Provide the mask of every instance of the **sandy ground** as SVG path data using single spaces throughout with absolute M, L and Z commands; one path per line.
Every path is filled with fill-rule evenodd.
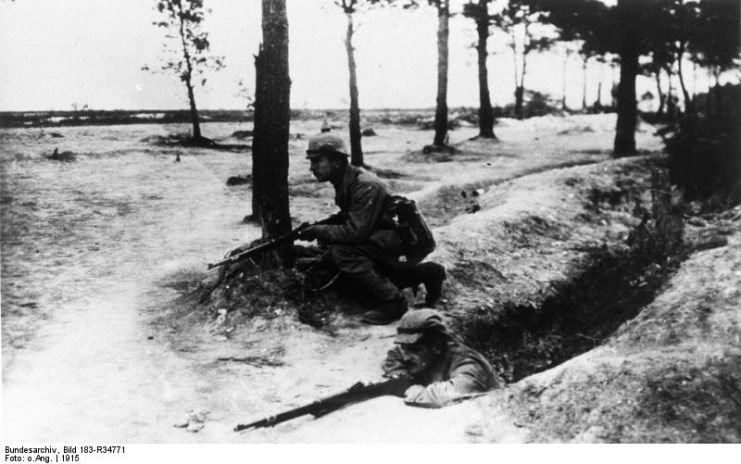
M 167 284 L 183 274 L 205 275 L 205 267 L 228 250 L 259 235 L 255 227 L 240 223 L 250 205 L 249 187 L 225 187 L 227 176 L 250 173 L 250 154 L 156 147 L 141 139 L 188 129 L 175 126 L 127 126 L 4 130 L 0 134 L 3 149 L 2 182 L 3 439 L 13 443 L 85 441 L 138 443 L 375 442 L 427 443 L 480 441 L 525 442 L 527 432 L 507 416 L 490 418 L 484 434 L 474 421 L 482 403 L 472 401 L 436 411 L 407 408 L 396 398 L 379 398 L 318 419 L 304 418 L 271 429 L 235 434 L 233 426 L 336 392 L 358 381 L 377 380 L 384 353 L 391 345 L 395 327 L 365 327 L 350 319 L 332 336 L 299 323 L 293 313 L 269 322 L 257 320 L 230 337 L 218 319 L 188 340 L 170 343 L 174 334 L 163 333 L 150 323 L 172 303 L 178 292 Z M 576 164 L 591 164 L 607 160 L 614 126 L 614 115 L 504 121 L 495 129 L 502 142 L 492 143 L 467 142 L 464 157 L 445 163 L 409 163 L 409 153 L 430 142 L 431 132 L 396 126 L 375 126 L 379 136 L 365 138 L 366 163 L 406 174 L 390 183 L 423 203 L 443 188 L 482 188 L 510 179 L 524 178 L 523 190 L 513 192 L 511 184 L 501 191 L 530 198 L 533 189 L 528 175 Z M 294 124 L 292 128 L 290 184 L 296 193 L 290 211 L 298 221 L 317 219 L 334 210 L 330 189 L 313 182 L 302 155 L 308 135 L 316 133 L 321 121 Z M 206 412 L 205 426 L 197 432 L 175 427 L 189 411 Z M 205 135 L 224 141 L 239 126 L 226 124 L 206 124 Z M 281 362 L 271 366 L 218 361 L 252 355 L 277 358 Z M 637 133 L 639 148 L 651 151 L 661 147 L 648 126 Z M 75 162 L 61 163 L 43 158 L 57 148 L 77 153 Z M 476 134 L 474 128 L 464 127 L 452 133 L 452 142 L 462 142 Z M 175 151 L 182 153 L 182 162 L 174 163 Z M 459 212 L 464 215 L 467 204 L 462 198 Z
M 500 424 L 515 424 L 528 441 L 552 443 L 739 443 L 741 439 L 741 338 L 741 235 L 732 232 L 727 246 L 693 253 L 672 277 L 661 294 L 636 317 L 625 323 L 602 345 L 549 370 L 536 374 L 478 401 L 480 411 L 468 428 L 480 431 L 480 442 L 498 441 Z M 725 448 L 726 453 L 711 456 L 734 460 L 732 448 Z M 709 453 L 724 449 L 705 446 Z
M 139 145 L 125 141 L 139 139 L 141 129 L 157 131 L 157 127 L 100 129 L 73 128 L 61 131 L 69 148 L 82 155 L 73 163 L 50 162 L 38 157 L 39 152 L 49 152 L 49 147 L 35 147 L 3 163 L 4 196 L 12 197 L 12 203 L 3 205 L 3 365 L 5 437 L 21 439 L 88 438 L 112 441 L 149 441 L 176 440 L 169 419 L 181 411 L 184 398 L 181 386 L 194 387 L 197 379 L 179 358 L 152 340 L 146 323 L 148 307 L 168 299 L 168 291 L 153 284 L 157 277 L 185 266 L 203 266 L 208 256 L 221 254 L 245 230 L 237 225 L 233 212 L 244 208 L 244 202 L 227 190 L 216 176 L 220 167 L 238 160 L 188 158 L 175 165 L 172 158 L 150 153 Z M 36 311 L 24 317 L 15 312 L 15 305 L 32 304 Z M 225 208 L 211 208 L 208 203 L 216 198 Z M 147 432 L 140 427 L 145 423 L 155 427 Z

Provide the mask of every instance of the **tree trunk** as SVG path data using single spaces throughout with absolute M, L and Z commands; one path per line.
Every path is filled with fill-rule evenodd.
M 449 0 L 438 0 L 437 8 L 438 10 L 438 28 L 437 37 L 438 59 L 438 74 L 437 89 L 436 108 L 434 126 L 435 132 L 433 145 L 437 146 L 441 146 L 445 145 L 448 126 L 447 92 L 448 80 L 448 60 L 449 52 L 448 48 L 449 28 Z
M 348 61 L 349 77 L 350 108 L 349 115 L 349 130 L 351 150 L 351 164 L 355 166 L 363 166 L 364 163 L 361 140 L 359 97 L 357 82 L 357 71 L 353 43 L 352 41 L 354 32 L 353 13 L 346 10 L 347 26 L 345 43 Z
M 253 215 L 260 220 L 264 237 L 274 237 L 288 232 L 291 228 L 288 191 L 288 146 L 290 115 L 290 81 L 288 65 L 288 26 L 285 0 L 262 0 L 262 19 L 263 43 L 255 60 L 256 66 L 256 89 L 253 149 Z M 283 265 L 288 266 L 293 264 L 294 256 L 292 244 L 289 244 L 277 251 Z
M 661 85 L 661 81 L 660 77 L 661 73 L 660 67 L 655 73 L 656 84 L 657 88 L 657 92 L 659 100 L 659 106 L 656 113 L 657 115 L 661 115 L 664 113 L 665 101 L 666 97 L 663 92 Z
M 683 68 L 682 64 L 685 45 L 681 41 L 678 53 L 678 75 L 683 96 L 684 100 L 684 113 L 689 114 L 694 113 L 694 108 L 693 103 L 685 84 L 683 72 Z
M 720 71 L 718 68 L 714 68 L 713 73 L 714 71 L 715 84 L 714 84 L 715 104 L 715 116 L 722 116 L 725 112 L 723 107 L 723 103 L 722 88 L 719 81 L 720 75 Z
M 621 64 L 620 69 L 620 81 L 618 86 L 617 107 L 617 123 L 614 144 L 613 156 L 617 158 L 637 154 L 635 135 L 637 123 L 636 80 L 639 69 L 639 56 L 634 46 L 627 45 L 622 48 L 620 55 Z
M 564 59 L 563 68 L 563 75 L 562 94 L 561 105 L 563 111 L 567 111 L 566 97 L 567 85 L 567 81 L 568 59 L 570 54 L 568 49 L 566 52 Z
M 603 90 L 605 87 L 605 73 L 606 67 L 609 71 L 609 66 L 605 62 L 601 62 L 600 69 L 600 73 L 598 87 L 597 98 L 595 103 L 595 107 L 597 107 L 600 111 L 603 109 L 603 105 L 602 98 Z
M 200 128 L 200 124 L 198 112 L 196 106 L 193 87 L 189 76 L 187 79 L 186 84 L 188 93 L 190 112 L 191 121 L 193 126 L 193 132 L 192 137 L 194 141 L 198 142 L 203 138 L 201 132 Z
M 705 102 L 705 109 L 707 117 L 712 116 L 712 88 L 710 84 L 713 74 L 712 70 L 708 69 L 707 74 L 708 81 L 707 92 Z
M 530 27 L 531 23 L 526 18 L 524 25 L 524 40 L 523 44 L 522 67 L 520 78 L 519 89 L 518 93 L 520 101 L 520 113 L 522 118 L 524 104 L 525 82 L 525 78 L 527 74 L 527 56 L 531 50 L 529 46 L 531 42 Z
M 192 77 L 193 71 L 190 54 L 189 55 L 186 39 L 186 35 L 184 22 L 182 5 L 178 4 L 179 12 L 180 10 L 179 21 L 179 34 L 181 41 L 183 56 L 186 66 L 186 74 L 180 78 L 186 83 L 186 85 L 189 103 L 190 115 L 193 128 L 192 138 L 195 142 L 199 142 L 202 138 L 200 127 L 200 123 L 195 101 L 193 85 L 192 84 Z
M 263 156 L 256 156 L 257 153 L 262 153 L 261 149 L 262 137 L 257 137 L 258 130 L 266 124 L 266 117 L 264 113 L 264 96 L 260 90 L 265 87 L 263 71 L 264 66 L 263 49 L 262 43 L 260 44 L 258 54 L 254 56 L 256 74 L 255 97 L 253 104 L 253 130 L 252 153 L 252 160 L 253 164 L 252 169 L 252 195 L 251 204 L 252 212 L 250 216 L 251 220 L 256 221 L 260 221 L 261 199 L 265 194 L 263 187 L 264 183 L 262 178 L 255 175 L 263 170 L 262 164 L 263 162 Z
M 518 85 L 515 90 L 514 97 L 515 95 L 515 115 L 517 119 L 523 119 L 523 111 L 524 89 L 522 86 Z
M 614 63 L 610 65 L 611 73 L 611 108 L 617 108 L 617 98 L 618 92 L 617 87 L 618 89 L 619 81 L 616 85 L 616 71 L 617 67 Z
M 671 66 L 666 66 L 664 69 L 667 75 L 668 87 L 666 97 L 666 113 L 669 118 L 674 118 L 676 113 L 676 98 L 674 94 L 674 87 L 672 77 L 672 73 Z
M 583 93 L 582 110 L 586 112 L 587 106 L 587 73 L 588 61 L 589 57 L 585 56 L 582 66 L 583 68 Z
M 487 47 L 487 42 L 489 35 L 488 0 L 479 0 L 478 4 L 480 13 L 476 20 L 478 39 L 477 47 L 478 63 L 479 95 L 480 104 L 479 109 L 479 137 L 496 139 L 493 129 L 494 121 L 493 108 L 492 110 L 488 81 L 488 75 L 487 60 L 488 56 Z
M 527 70 L 527 61 L 529 34 L 528 28 L 530 23 L 525 23 L 524 28 L 524 38 L 521 69 L 519 77 L 519 81 L 516 86 L 515 93 L 515 114 L 518 119 L 522 119 L 524 115 L 523 113 L 524 101 L 524 93 L 525 89 L 524 85 L 525 77 Z

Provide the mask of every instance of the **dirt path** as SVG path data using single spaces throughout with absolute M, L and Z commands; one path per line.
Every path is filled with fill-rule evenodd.
M 210 383 L 183 359 L 158 342 L 148 323 L 147 308 L 156 308 L 172 298 L 172 290 L 158 286 L 153 282 L 177 269 L 204 269 L 206 256 L 219 256 L 246 228 L 235 223 L 233 212 L 245 207 L 244 200 L 228 193 L 222 183 L 213 178 L 224 159 L 201 160 L 190 156 L 175 165 L 172 158 L 133 151 L 121 157 L 103 156 L 62 166 L 36 159 L 23 162 L 23 168 L 48 182 L 29 184 L 16 179 L 9 192 L 19 202 L 26 196 L 36 198 L 34 237 L 39 247 L 49 247 L 54 260 L 45 255 L 25 264 L 37 271 L 18 284 L 36 289 L 35 303 L 44 318 L 31 342 L 19 350 L 4 349 L 3 415 L 4 435 L 7 440 L 57 442 L 75 439 L 121 442 L 183 442 L 183 431 L 171 427 L 187 409 L 199 407 L 200 390 Z M 53 248 L 61 227 L 69 233 L 66 248 Z M 226 209 L 211 208 L 207 203 L 217 196 Z M 24 250 L 3 247 L 5 251 L 16 252 L 19 262 Z M 83 138 L 70 129 L 68 138 Z M 186 440 L 206 439 L 193 435 Z
M 3 280 L 11 279 L 3 285 L 3 315 L 10 300 L 16 309 L 32 303 L 42 318 L 29 341 L 20 334 L 3 347 L 3 433 L 8 442 L 65 442 L 70 440 L 153 443 L 222 442 L 475 442 L 478 432 L 463 425 L 478 411 L 475 401 L 436 411 L 407 408 L 394 398 L 380 398 L 319 419 L 304 418 L 270 430 L 235 435 L 232 426 L 344 389 L 358 380 L 378 380 L 379 364 L 391 343 L 394 327 L 366 327 L 350 321 L 333 337 L 300 324 L 292 314 L 273 322 L 255 320 L 245 336 L 232 341 L 223 336 L 224 326 L 205 327 L 197 339 L 180 341 L 176 351 L 168 344 L 168 334 L 155 332 L 149 323 L 177 292 L 157 283 L 183 273 L 202 273 L 208 260 L 257 235 L 257 230 L 237 223 L 249 203 L 248 189 L 226 189 L 224 178 L 249 171 L 243 154 L 205 152 L 173 164 L 174 151 L 133 142 L 152 132 L 152 127 L 65 129 L 62 148 L 87 151 L 73 164 L 57 164 L 38 157 L 59 143 L 18 130 L 3 139 L 15 149 L 14 158 L 3 159 L 4 201 L 3 219 L 14 217 L 2 234 L 17 240 L 3 244 Z M 558 136 L 547 120 L 534 127 L 516 123 L 500 129 L 502 155 L 484 170 L 480 159 L 468 163 L 468 172 L 459 171 L 466 163 L 404 164 L 412 178 L 398 184 L 425 196 L 425 187 L 439 189 L 447 171 L 458 173 L 448 183 L 474 184 L 520 176 L 529 170 L 561 165 L 571 158 L 567 149 L 545 150 Z M 411 143 L 420 147 L 430 134 L 412 129 L 369 140 L 369 163 L 380 165 L 401 159 Z M 558 127 L 584 133 L 573 147 L 585 159 L 603 159 L 604 140 L 589 132 L 603 132 L 603 121 L 586 131 L 583 123 L 571 121 Z M 324 201 L 297 199 L 292 207 L 303 219 L 319 217 L 332 208 L 330 196 Z M 189 410 L 208 411 L 206 426 L 196 434 L 172 426 Z M 516 426 L 504 422 L 494 441 L 520 441 L 522 437 Z M 280 361 L 271 367 L 234 361 L 252 356 L 271 357 Z M 305 166 L 292 161 L 292 180 L 307 178 Z M 305 139 L 291 142 L 299 162 Z M 20 328 L 4 318 L 4 335 Z M 457 133 L 461 140 L 471 135 L 472 129 Z M 27 218 L 18 204 L 30 208 Z M 220 127 L 222 135 L 235 128 Z

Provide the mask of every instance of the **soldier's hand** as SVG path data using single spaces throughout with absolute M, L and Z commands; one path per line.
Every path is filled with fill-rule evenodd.
M 315 226 L 308 226 L 300 232 L 298 238 L 302 240 L 308 241 L 312 241 L 316 239 L 317 237 L 317 227 Z
M 425 388 L 421 385 L 417 384 L 411 386 L 406 389 L 404 396 L 405 396 L 404 401 L 407 402 L 415 402 L 415 401 Z

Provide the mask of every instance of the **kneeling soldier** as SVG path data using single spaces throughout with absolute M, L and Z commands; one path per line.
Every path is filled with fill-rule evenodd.
M 303 230 L 299 237 L 305 240 L 317 239 L 328 246 L 330 258 L 338 268 L 366 290 L 374 301 L 374 307 L 363 316 L 363 322 L 370 324 L 388 324 L 400 318 L 408 310 L 406 300 L 399 289 L 424 284 L 427 293 L 426 304 L 433 305 L 440 296 L 445 273 L 444 267 L 437 263 L 401 262 L 399 258 L 403 254 L 401 238 L 389 213 L 391 192 L 388 186 L 374 174 L 362 168 L 349 165 L 343 140 L 336 135 L 326 132 L 310 138 L 307 153 L 311 172 L 319 182 L 331 182 L 335 190 L 335 202 L 341 211 L 319 225 L 313 225 Z

